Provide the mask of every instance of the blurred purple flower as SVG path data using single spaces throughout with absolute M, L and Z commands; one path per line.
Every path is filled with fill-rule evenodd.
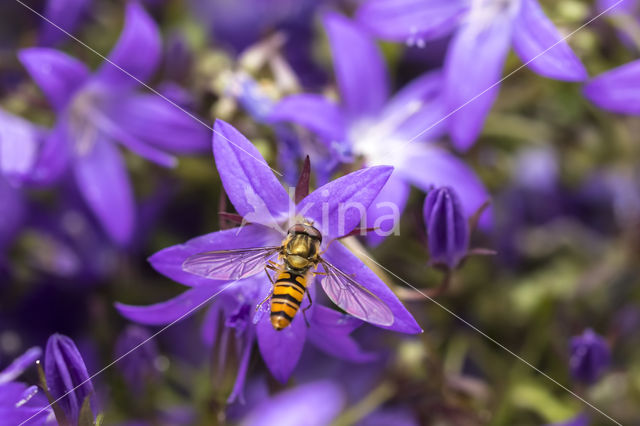
M 20 190 L 15 188 L 10 185 L 0 176 L 0 260 L 3 256 L 3 252 L 14 240 L 24 223 L 24 216 L 26 212 L 26 204 Z
M 389 218 L 390 206 L 394 206 L 401 214 L 406 204 L 411 183 L 426 192 L 434 185 L 452 187 L 459 193 L 466 217 L 471 215 L 488 199 L 488 193 L 471 168 L 455 156 L 424 141 L 440 136 L 444 130 L 444 125 L 438 125 L 424 134 L 419 133 L 443 117 L 445 112 L 441 102 L 442 75 L 438 72 L 429 73 L 413 81 L 389 100 L 388 76 L 382 56 L 374 43 L 361 29 L 345 18 L 336 14 L 327 14 L 324 21 L 333 54 L 336 77 L 341 96 L 341 104 L 337 105 L 320 95 L 310 94 L 295 95 L 285 98 L 275 106 L 270 118 L 274 122 L 288 121 L 301 125 L 318 134 L 340 160 L 353 163 L 359 157 L 364 158 L 365 165 L 390 165 L 394 167 L 394 173 L 367 212 L 367 227 L 380 226 L 389 235 L 394 225 L 382 220 L 386 214 Z M 382 237 L 372 235 L 371 242 L 380 242 Z M 485 213 L 484 224 L 490 217 Z
M 37 347 L 33 347 L 17 358 L 6 368 L 0 372 L 0 423 L 8 425 L 16 425 L 29 420 L 28 425 L 36 425 L 55 424 L 55 419 L 53 415 L 53 411 L 49 406 L 46 396 L 38 390 L 36 386 L 28 386 L 20 382 L 13 381 L 29 367 L 35 364 L 41 353 L 41 349 Z
M 305 384 L 279 393 L 264 400 L 252 409 L 240 423 L 244 426 L 268 426 L 276 424 L 283 426 L 295 426 L 303 424 L 309 426 L 320 426 L 330 424 L 337 417 L 345 403 L 343 392 L 339 386 L 328 380 L 323 380 Z
M 57 123 L 41 152 L 35 175 L 37 181 L 51 181 L 63 174 L 69 166 L 73 171 L 80 191 L 109 236 L 118 244 L 128 244 L 133 233 L 135 212 L 134 196 L 123 159 L 114 142 L 116 140 L 138 154 L 161 165 L 170 167 L 175 165 L 176 159 L 162 150 L 182 153 L 198 151 L 205 147 L 209 132 L 204 126 L 164 100 L 154 95 L 137 93 L 138 82 L 109 62 L 105 62 L 94 75 L 79 61 L 59 51 L 46 48 L 31 48 L 19 51 L 20 60 L 43 91 L 59 115 Z M 138 3 L 132 2 L 127 4 L 125 25 L 118 42 L 108 58 L 140 81 L 147 81 L 156 69 L 160 56 L 160 34 L 155 24 Z
M 550 20 L 546 16 L 536 0 L 368 0 L 359 9 L 355 17 L 360 24 L 382 38 L 400 41 L 433 39 L 455 32 L 445 60 L 444 79 L 444 100 L 447 112 L 457 111 L 449 118 L 449 131 L 458 149 L 465 150 L 472 146 L 481 130 L 485 119 L 499 91 L 499 85 L 487 90 L 499 81 L 507 54 L 511 45 L 523 62 L 530 62 L 527 66 L 538 74 L 550 78 L 568 81 L 582 81 L 587 78 L 586 70 Z M 478 58 L 482 58 L 482 67 L 477 66 Z
M 154 366 L 158 353 L 156 342 L 150 339 L 152 335 L 144 328 L 139 326 L 129 325 L 122 333 L 117 340 L 115 350 L 115 358 L 118 359 L 133 349 L 135 349 L 125 357 L 120 360 L 117 364 L 133 394 L 137 394 L 144 390 L 145 386 L 157 378 L 157 371 Z
M 70 37 L 58 28 L 59 27 L 68 33 L 74 33 L 84 14 L 88 9 L 93 0 L 47 0 L 43 14 L 46 20 L 42 20 L 39 36 L 39 45 L 45 47 L 53 46 L 65 39 Z M 56 25 L 53 25 L 47 20 L 52 22 Z
M 571 373 L 575 380 L 589 384 L 593 383 L 598 380 L 604 371 L 609 367 L 611 355 L 610 350 L 605 340 L 590 329 L 586 329 L 582 335 L 572 337 L 570 341 L 570 349 L 571 353 L 570 358 L 569 365 Z
M 73 341 L 68 337 L 58 334 L 53 334 L 48 340 L 45 353 L 44 367 L 47 386 L 53 400 L 61 399 L 55 403 L 73 424 L 77 424 L 81 408 L 86 399 L 89 398 L 93 413 L 97 409 L 95 398 L 94 389 L 82 357 Z
M 460 202 L 456 193 L 453 189 L 446 187 L 431 190 L 427 196 L 424 206 L 423 214 L 427 230 L 429 251 L 431 264 L 444 264 L 450 269 L 455 269 L 462 259 L 467 255 L 469 246 L 469 228 L 467 220 L 463 214 Z
M 18 116 L 6 112 L 0 109 L 0 175 L 4 175 L 12 184 L 17 186 L 29 181 L 37 160 L 37 154 L 47 134 L 45 130 Z
M 374 167 L 349 174 L 317 189 L 295 206 L 256 148 L 242 135 L 227 123 L 217 120 L 213 142 L 216 165 L 226 193 L 239 214 L 251 223 L 243 227 L 216 232 L 192 239 L 184 244 L 167 248 L 153 255 L 149 260 L 156 270 L 178 282 L 194 288 L 169 301 L 146 307 L 139 307 L 117 304 L 118 310 L 127 318 L 146 324 L 165 324 L 180 318 L 191 309 L 205 303 L 225 287 L 223 281 L 213 281 L 183 271 L 182 264 L 188 257 L 203 251 L 281 245 L 288 221 L 299 222 L 302 215 L 323 233 L 324 243 L 348 233 L 357 226 L 362 217 L 352 209 L 341 212 L 338 206 L 357 204 L 368 206 L 380 190 L 391 173 L 391 167 Z M 255 337 L 263 357 L 272 374 L 284 383 L 297 365 L 306 339 L 327 353 L 353 361 L 371 360 L 371 355 L 363 352 L 349 334 L 361 324 L 360 320 L 314 303 L 306 314 L 311 326 L 307 328 L 301 314 L 297 315 L 290 326 L 281 331 L 274 331 L 264 307 L 251 319 L 256 306 L 270 291 L 271 283 L 260 269 L 255 275 L 233 283 L 208 310 L 203 327 L 204 340 L 212 344 L 217 329 L 221 316 L 226 330 L 235 329 L 235 335 L 241 337 L 240 368 L 231 401 L 238 396 L 244 382 L 251 347 Z M 354 255 L 337 241 L 322 256 L 347 273 L 356 276 L 359 282 L 386 303 L 394 315 L 394 323 L 383 328 L 408 333 L 418 333 L 422 330 L 410 314 L 386 285 Z M 309 289 L 313 299 L 315 290 L 313 284 Z M 306 299 L 300 308 L 309 306 Z
M 575 417 L 566 421 L 558 422 L 550 424 L 547 424 L 547 426 L 589 426 L 590 423 L 589 418 L 586 414 L 582 413 Z
M 640 60 L 636 60 L 604 73 L 594 78 L 587 83 L 584 88 L 584 95 L 597 106 L 603 109 L 617 113 L 633 115 L 640 115 Z

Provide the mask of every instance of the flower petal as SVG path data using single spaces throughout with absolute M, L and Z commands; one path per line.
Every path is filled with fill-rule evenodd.
M 152 255 L 148 260 L 156 271 L 184 285 L 191 286 L 210 286 L 224 282 L 200 277 L 182 270 L 182 264 L 188 257 L 198 253 L 216 250 L 270 246 L 279 244 L 282 238 L 280 234 L 262 226 L 256 225 L 247 225 L 247 226 L 206 234 L 190 240 L 185 243 L 166 248 Z
M 352 119 L 375 115 L 379 112 L 387 99 L 389 90 L 388 85 L 389 80 L 385 64 L 379 50 L 371 38 L 357 26 L 343 16 L 333 13 L 329 13 L 323 18 L 331 47 L 336 77 L 340 90 L 342 102 L 345 106 L 348 116 Z
M 259 223 L 269 226 L 277 227 L 277 223 L 288 216 L 292 203 L 289 196 L 257 149 L 237 130 L 229 124 L 221 120 L 217 120 L 214 126 L 213 147 L 215 160 L 219 175 L 227 195 L 239 214 L 252 223 Z
M 294 426 L 301 425 L 314 426 L 329 425 L 337 417 L 346 401 L 342 389 L 332 381 L 322 380 L 301 385 L 279 393 L 272 398 L 267 399 L 255 407 L 240 423 L 244 426 L 269 426 L 273 425 L 286 426 Z
M 82 15 L 87 9 L 91 0 L 48 0 L 45 7 L 44 14 L 46 18 L 42 22 L 39 35 L 39 44 L 42 46 L 52 46 L 70 37 L 61 30 L 63 30 L 69 33 L 73 33 Z
M 33 347 L 17 358 L 8 366 L 0 372 L 0 385 L 3 385 L 14 380 L 24 372 L 28 368 L 34 364 L 38 360 L 42 353 L 41 349 L 38 347 Z
M 394 315 L 394 324 L 382 328 L 400 332 L 414 334 L 422 332 L 422 330 L 411 314 L 405 308 L 395 295 L 381 279 L 358 258 L 339 242 L 335 242 L 329 247 L 324 255 L 325 259 L 344 272 L 353 276 L 357 282 L 380 298 L 390 308 Z
M 468 24 L 460 29 L 452 41 L 445 62 L 445 93 L 448 109 L 453 113 L 449 120 L 449 131 L 456 147 L 461 150 L 465 150 L 472 146 L 481 130 L 485 119 L 499 91 L 499 86 L 491 86 L 499 81 L 506 56 L 510 47 L 512 25 L 509 17 L 499 16 L 486 26 Z M 482 67 L 477 66 L 478 58 L 482 58 Z
M 363 322 L 347 314 L 344 314 L 323 306 L 317 306 L 314 315 L 311 326 L 308 331 L 308 338 L 311 343 L 324 352 L 332 356 L 353 362 L 365 362 L 373 360 L 377 358 L 377 354 L 364 352 L 353 338 L 349 334 Z
M 159 303 L 146 306 L 135 306 L 119 303 L 115 303 L 115 307 L 125 318 L 142 324 L 153 325 L 164 325 L 180 319 L 197 306 L 212 298 L 212 296 L 220 291 L 220 286 L 211 285 L 209 286 L 201 286 L 192 288 L 173 298 L 164 302 Z
M 443 135 L 446 131 L 446 107 L 443 101 L 443 74 L 438 71 L 431 71 L 413 80 L 396 94 L 386 105 L 380 117 L 380 121 L 376 125 L 392 135 L 393 139 L 412 140 L 433 140 Z
M 542 9 L 536 0 L 522 0 L 521 8 L 515 20 L 513 36 L 513 45 L 514 49 L 523 62 L 528 63 L 527 66 L 542 76 L 567 81 L 584 81 L 588 76 L 587 71 L 553 24 L 544 13 Z
M 289 96 L 283 99 L 274 106 L 268 118 L 269 122 L 291 122 L 302 126 L 329 140 L 340 141 L 346 138 L 346 127 L 345 118 L 343 112 L 339 106 L 320 95 L 310 94 L 297 95 Z
M 42 131 L 30 122 L 19 117 L 5 112 L 0 108 L 0 172 L 10 180 L 20 183 L 28 177 L 34 166 L 42 135 Z
M 130 89 L 140 84 L 136 79 L 144 82 L 148 80 L 155 70 L 161 57 L 161 39 L 159 31 L 155 23 L 138 2 L 132 1 L 127 3 L 124 27 L 117 43 L 109 55 L 109 61 L 105 61 L 95 75 L 93 82 L 114 89 Z
M 434 186 L 448 186 L 454 189 L 459 196 L 466 218 L 471 217 L 490 197 L 485 186 L 475 173 L 464 161 L 445 151 L 435 147 L 425 145 L 404 160 L 403 164 L 397 166 L 397 173 L 427 193 Z M 481 223 L 485 226 L 489 225 L 491 221 L 490 209 L 486 210 L 481 219 Z
M 393 171 L 393 167 L 385 166 L 376 166 L 354 172 L 330 182 L 317 189 L 306 197 L 302 201 L 297 207 L 298 214 L 315 222 L 315 226 L 321 231 L 325 241 L 345 235 L 355 228 L 360 222 L 369 206 L 378 194 Z
M 599 107 L 612 112 L 624 114 L 640 115 L 640 60 L 636 60 L 602 74 L 598 76 L 585 85 L 584 90 L 584 95 L 592 102 Z
M 63 109 L 79 88 L 87 81 L 89 74 L 89 70 L 83 63 L 72 57 L 64 53 L 54 49 L 44 48 L 28 48 L 19 51 L 18 56 L 20 60 L 38 86 L 39 86 L 53 107 L 59 110 Z
M 301 313 L 298 313 L 294 318 L 292 324 L 280 331 L 275 330 L 272 325 L 269 316 L 265 315 L 257 324 L 257 335 L 258 345 L 263 358 L 272 375 L 282 383 L 286 382 L 297 365 L 306 339 L 307 327 Z
M 426 40 L 441 37 L 451 32 L 469 8 L 468 2 L 461 0 L 370 0 L 363 3 L 357 11 L 356 19 L 362 26 L 381 38 L 398 41 L 408 41 L 420 39 Z
M 69 138 L 66 120 L 59 120 L 55 128 L 48 134 L 44 140 L 32 173 L 32 178 L 36 183 L 45 184 L 49 184 L 61 177 L 69 165 L 71 158 L 71 142 Z
M 88 205 L 101 223 L 106 232 L 116 243 L 124 245 L 128 243 L 133 233 L 135 213 L 135 203 L 132 189 L 123 159 L 116 146 L 111 142 L 100 137 L 96 137 L 93 148 L 85 155 L 79 156 L 74 165 L 74 169 L 77 185 Z
M 129 134 L 143 141 L 161 149 L 176 153 L 188 153 L 201 152 L 210 148 L 211 132 L 209 128 L 177 107 L 156 95 L 141 95 L 127 97 L 119 101 L 115 109 L 109 113 L 110 117 Z
M 397 225 L 399 227 L 399 221 L 406 204 L 410 190 L 409 186 L 403 179 L 399 173 L 394 172 L 369 207 L 366 216 L 366 228 L 378 228 L 367 233 L 367 241 L 372 245 L 376 245 L 382 242 L 386 236 L 390 235 Z

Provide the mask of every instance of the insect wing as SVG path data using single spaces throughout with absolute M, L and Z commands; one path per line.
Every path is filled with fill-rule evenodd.
M 207 278 L 221 280 L 237 280 L 251 276 L 263 270 L 267 262 L 277 254 L 281 247 L 261 247 L 253 248 L 213 251 L 201 253 L 191 256 L 184 261 L 182 265 L 183 271 Z
M 378 297 L 358 283 L 350 276 L 323 259 L 321 262 L 325 270 L 326 275 L 321 281 L 322 287 L 332 301 L 343 310 L 355 317 L 367 322 L 382 326 L 388 326 L 393 324 L 394 318 L 393 314 L 388 306 Z

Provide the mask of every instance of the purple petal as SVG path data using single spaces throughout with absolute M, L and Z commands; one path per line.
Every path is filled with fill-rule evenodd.
M 380 117 L 380 122 L 375 125 L 385 127 L 385 122 L 391 123 L 387 125 L 394 139 L 415 140 L 433 140 L 443 135 L 446 131 L 446 107 L 443 101 L 443 76 L 440 71 L 427 73 L 415 79 L 398 92 L 386 105 Z
M 260 225 L 249 225 L 242 227 L 208 234 L 192 239 L 183 244 L 172 246 L 159 251 L 148 259 L 151 264 L 156 271 L 182 284 L 190 286 L 211 286 L 223 282 L 200 277 L 182 270 L 182 264 L 188 257 L 198 253 L 218 250 L 270 246 L 280 244 L 282 236 L 278 233 Z
M 346 126 L 344 114 L 342 110 L 339 106 L 320 95 L 308 94 L 300 94 L 287 97 L 283 99 L 274 106 L 268 118 L 270 122 L 291 122 L 302 126 L 331 141 L 342 141 L 346 136 Z
M 23 354 L 14 360 L 10 365 L 0 372 L 0 385 L 3 385 L 14 380 L 24 372 L 28 368 L 34 364 L 38 360 L 42 353 L 41 349 L 38 347 L 32 347 Z
M 269 370 L 274 377 L 282 383 L 286 383 L 299 361 L 306 338 L 307 328 L 301 312 L 293 318 L 292 324 L 282 330 L 276 331 L 271 324 L 269 316 L 265 316 L 256 324 L 257 330 L 258 345 L 263 358 Z
M 211 297 L 222 289 L 218 286 L 214 285 L 196 287 L 189 289 L 176 297 L 167 301 L 147 306 L 135 306 L 119 303 L 115 303 L 115 307 L 125 318 L 142 324 L 153 325 L 162 325 L 170 323 L 179 319 L 186 315 L 189 311 L 202 304 L 209 299 L 216 300 Z
M 124 245 L 129 242 L 133 232 L 135 213 L 135 201 L 123 159 L 116 146 L 108 140 L 97 137 L 91 150 L 77 159 L 74 168 L 77 185 L 88 205 L 101 223 L 107 233 L 116 243 Z
M 201 335 L 203 343 L 207 346 L 212 347 L 217 339 L 217 335 L 220 321 L 220 317 L 222 314 L 222 304 L 217 304 L 215 303 L 210 306 L 205 315 L 201 329 Z
M 254 408 L 243 420 L 241 424 L 253 426 L 290 425 L 301 425 L 316 426 L 332 424 L 332 422 L 338 415 L 345 402 L 344 395 L 341 388 L 333 382 L 327 380 L 308 383 L 280 393 L 274 397 L 266 400 Z
M 364 352 L 355 340 L 348 335 L 363 322 L 349 315 L 341 313 L 324 306 L 317 306 L 314 315 L 311 326 L 308 331 L 308 338 L 311 343 L 324 352 L 332 356 L 354 362 L 365 362 L 373 360 L 377 358 L 376 354 Z
M 474 143 L 482 128 L 485 119 L 499 91 L 499 86 L 491 86 L 499 81 L 510 44 L 512 27 L 510 17 L 499 16 L 485 27 L 469 24 L 460 29 L 451 43 L 445 62 L 445 93 L 448 109 L 453 113 L 449 120 L 449 129 L 455 145 L 459 150 L 466 150 Z M 478 58 L 482 58 L 482 67 L 478 67 Z
M 255 338 L 254 335 L 255 333 L 253 329 L 249 329 L 242 337 L 239 353 L 240 358 L 237 375 L 232 391 L 227 400 L 228 404 L 232 403 L 237 400 L 243 404 L 245 403 L 244 396 L 244 388 L 250 360 Z
M 109 55 L 110 62 L 105 61 L 96 74 L 93 82 L 114 89 L 130 89 L 140 84 L 136 79 L 144 82 L 148 80 L 155 70 L 161 57 L 161 39 L 159 31 L 154 21 L 137 2 L 133 1 L 127 3 L 124 27 L 116 45 Z
M 44 15 L 47 19 L 42 21 L 39 37 L 39 44 L 42 46 L 52 46 L 70 37 L 61 30 L 71 33 L 74 32 L 82 14 L 86 11 L 90 3 L 90 0 L 48 0 L 45 7 Z M 53 21 L 54 25 L 47 21 Z
M 470 217 L 477 211 L 480 206 L 490 199 L 490 195 L 482 182 L 472 169 L 463 161 L 450 153 L 432 146 L 424 145 L 421 150 L 405 160 L 403 164 L 397 166 L 397 173 L 427 193 L 434 186 L 448 186 L 453 188 L 459 196 L 466 218 Z M 481 224 L 487 227 L 491 222 L 491 215 L 489 209 L 482 215 Z
M 403 180 L 396 171 L 390 177 L 382 189 L 367 210 L 367 216 L 366 228 L 379 228 L 374 231 L 368 232 L 367 237 L 368 242 L 373 245 L 381 243 L 387 236 L 391 234 L 396 226 L 399 226 L 399 221 L 406 204 L 409 194 L 410 189 L 408 184 Z
M 46 348 L 44 367 L 47 385 L 52 397 L 56 400 L 62 398 L 57 402 L 72 423 L 77 423 L 80 408 L 86 397 L 94 394 L 94 389 L 82 357 L 73 341 L 68 337 L 58 334 L 54 334 L 48 340 Z
M 39 148 L 42 131 L 36 126 L 20 117 L 7 113 L 0 109 L 0 172 L 6 177 L 19 183 L 25 180 L 32 170 L 36 161 L 37 152 Z
M 376 166 L 354 172 L 330 182 L 317 189 L 306 197 L 297 207 L 298 213 L 304 217 L 313 220 L 316 226 L 327 240 L 345 235 L 355 228 L 360 222 L 369 206 L 378 194 L 393 171 L 393 167 L 385 166 Z
M 20 60 L 31 76 L 44 93 L 55 109 L 60 110 L 64 108 L 79 88 L 86 82 L 89 75 L 89 70 L 83 63 L 72 57 L 64 53 L 54 49 L 44 48 L 28 48 L 19 51 L 18 56 Z
M 59 120 L 56 126 L 47 136 L 44 141 L 33 171 L 32 177 L 35 182 L 43 184 L 50 184 L 59 178 L 68 168 L 72 155 L 66 120 Z
M 573 81 L 584 81 L 588 76 L 587 71 L 553 24 L 544 13 L 536 0 L 522 0 L 521 8 L 514 23 L 513 42 L 514 49 L 523 62 L 528 63 L 527 66 L 539 74 L 543 76 L 560 80 Z
M 348 274 L 353 276 L 359 283 L 380 298 L 390 308 L 394 315 L 394 324 L 383 328 L 400 332 L 414 334 L 422 332 L 421 328 L 415 320 L 385 283 L 359 259 L 339 242 L 335 242 L 328 249 L 324 255 L 327 261 Z
M 379 112 L 388 97 L 388 77 L 386 67 L 379 49 L 367 34 L 343 16 L 333 13 L 328 13 L 325 17 L 324 21 L 330 44 L 333 57 L 334 67 L 342 101 L 350 118 L 353 119 L 375 115 Z
M 602 74 L 590 81 L 584 88 L 584 95 L 592 102 L 599 107 L 609 111 L 625 114 L 640 115 L 640 60 L 636 60 Z
M 411 42 L 420 39 L 425 40 L 437 38 L 448 34 L 457 26 L 461 19 L 468 11 L 469 7 L 468 2 L 461 0 L 368 0 L 361 5 L 356 14 L 356 20 L 363 26 L 379 37 L 390 40 Z
M 140 95 L 127 97 L 118 102 L 115 109 L 108 114 L 123 129 L 134 137 L 161 149 L 176 153 L 187 153 L 202 152 L 210 147 L 211 130 L 204 124 L 157 95 Z
M 468 223 L 462 212 L 459 200 L 456 193 L 447 186 L 429 191 L 424 206 L 423 213 L 427 231 L 431 264 L 445 264 L 451 269 L 455 269 L 461 260 L 467 255 L 469 242 L 469 234 Z
M 257 149 L 242 134 L 229 124 L 221 120 L 217 120 L 214 126 L 213 147 L 215 160 L 219 175 L 227 195 L 239 214 L 251 223 L 261 223 L 267 226 L 274 226 L 284 218 L 288 216 L 292 203 L 289 196 Z
M 597 0 L 596 3 L 598 11 L 601 12 L 608 11 L 607 13 L 612 15 L 617 14 L 631 14 L 636 12 L 639 4 L 638 0 Z

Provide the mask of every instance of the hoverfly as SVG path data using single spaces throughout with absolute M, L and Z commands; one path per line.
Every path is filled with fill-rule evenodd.
M 188 257 L 182 265 L 182 270 L 207 278 L 222 280 L 239 280 L 256 274 L 264 269 L 273 286 L 271 292 L 261 304 L 271 299 L 270 312 L 270 322 L 276 330 L 282 330 L 290 325 L 299 309 L 308 286 L 310 275 L 323 275 L 321 283 L 324 290 L 332 301 L 342 309 L 353 316 L 368 322 L 383 326 L 390 326 L 394 320 L 391 310 L 385 303 L 350 276 L 321 257 L 320 249 L 322 238 L 321 232 L 310 223 L 304 222 L 293 225 L 288 231 L 287 235 L 280 246 L 274 246 L 204 252 Z M 303 314 L 312 305 L 311 296 L 307 293 L 310 304 L 303 310 Z M 269 269 L 276 272 L 276 281 L 270 276 Z M 320 265 L 324 268 L 324 272 L 316 272 Z M 277 255 L 278 262 L 271 260 Z

